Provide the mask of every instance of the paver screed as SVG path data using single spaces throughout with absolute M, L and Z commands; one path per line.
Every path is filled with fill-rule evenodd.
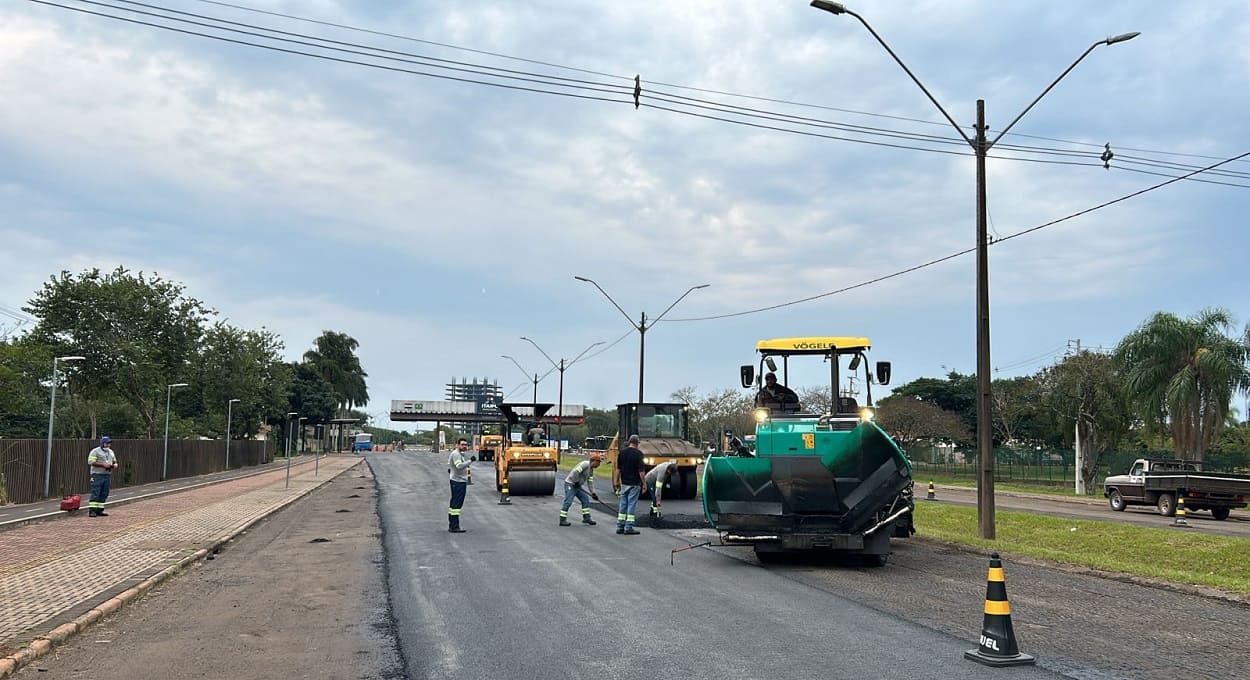
M 130 580 L 135 583 L 263 517 L 362 460 L 357 457 L 329 457 L 321 460 L 318 477 L 308 467 L 291 476 L 290 487 L 285 489 L 285 470 L 268 473 L 133 503 L 109 510 L 109 517 L 91 518 L 83 516 L 19 527 L 0 534 L 0 649 L 21 643 L 25 633 L 47 631 L 35 628 L 62 613 Z

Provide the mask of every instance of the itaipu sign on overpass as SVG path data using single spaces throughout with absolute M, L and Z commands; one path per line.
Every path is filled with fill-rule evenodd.
M 430 400 L 391 400 L 390 418 L 394 421 L 479 422 L 501 422 L 504 418 L 492 404 L 480 409 L 476 402 L 470 401 Z M 576 404 L 564 404 L 558 418 L 554 408 L 548 410 L 540 420 L 544 423 L 580 424 L 584 422 L 585 405 Z M 520 417 L 533 416 L 534 408 L 530 404 L 512 406 Z

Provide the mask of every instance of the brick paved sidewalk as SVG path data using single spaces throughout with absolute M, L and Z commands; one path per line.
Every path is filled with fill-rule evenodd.
M 37 637 L 202 549 L 207 548 L 319 486 L 362 461 L 358 456 L 331 456 L 321 459 L 319 476 L 308 466 L 293 472 L 287 489 L 284 469 L 110 508 L 109 516 L 92 518 L 82 515 L 53 522 L 34 524 L 5 531 L 0 542 L 0 658 L 27 644 Z

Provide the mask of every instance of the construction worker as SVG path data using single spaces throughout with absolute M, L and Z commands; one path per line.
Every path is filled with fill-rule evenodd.
M 587 459 L 578 463 L 568 474 L 564 483 L 564 497 L 560 513 L 559 526 L 572 526 L 568 519 L 568 513 L 574 497 L 581 503 L 582 523 L 591 526 L 596 525 L 596 521 L 591 518 L 590 500 L 601 501 L 593 489 L 594 471 L 602 462 L 602 456 L 598 453 L 591 453 Z
M 88 506 L 89 510 L 88 517 L 109 516 L 104 510 L 106 501 L 110 491 L 112 471 L 117 467 L 116 458 L 111 446 L 111 437 L 102 435 L 98 446 L 89 452 L 88 461 L 91 486 L 91 491 Z
M 456 446 L 449 455 L 448 463 L 450 479 L 451 497 L 448 513 L 449 533 L 465 533 L 464 529 L 460 527 L 461 509 L 465 499 L 468 482 L 468 471 L 472 461 L 476 460 L 476 457 L 466 457 L 467 453 L 468 443 L 466 439 L 460 438 Z
M 535 447 L 543 446 L 546 438 L 545 432 L 541 424 L 536 423 L 527 431 L 527 445 Z
M 675 461 L 664 461 L 647 472 L 644 482 L 651 497 L 651 504 L 649 515 L 657 518 L 661 517 L 661 504 L 664 488 L 671 488 L 671 479 L 677 468 Z
M 613 488 L 620 496 L 618 507 L 617 525 L 616 534 L 636 535 L 640 533 L 635 528 L 635 509 L 644 480 L 642 474 L 643 464 L 643 456 L 638 447 L 641 439 L 636 435 L 630 435 L 627 447 L 620 451 L 613 472 Z

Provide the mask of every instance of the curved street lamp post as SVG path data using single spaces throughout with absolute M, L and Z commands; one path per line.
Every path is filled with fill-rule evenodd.
M 533 384 L 533 403 L 537 404 L 537 384 L 541 379 L 536 372 L 534 373 L 532 378 L 527 370 L 522 367 L 516 359 L 508 355 L 500 355 L 500 357 L 508 359 L 514 363 L 521 372 L 525 375 L 526 379 L 531 381 Z
M 566 369 L 570 367 L 583 357 L 589 350 L 599 345 L 606 344 L 602 342 L 596 342 L 587 347 L 573 359 L 567 362 L 562 357 L 558 364 L 533 340 L 522 335 L 520 339 L 530 343 L 546 358 L 559 373 L 559 391 L 556 421 L 557 427 L 557 447 L 562 443 L 563 408 L 563 376 Z
M 288 434 L 286 444 L 286 477 L 285 488 L 289 488 L 289 482 L 291 463 L 291 439 L 293 435 L 293 428 L 291 424 L 291 420 L 293 416 L 298 416 L 298 412 L 288 412 L 286 416 Z
M 48 434 L 45 465 L 44 498 L 50 496 L 50 480 L 53 428 L 54 428 L 55 400 L 57 384 L 57 363 L 85 360 L 84 356 L 74 356 L 54 357 L 52 371 L 49 418 Z
M 1006 126 L 991 141 L 986 138 L 984 99 L 976 102 L 977 116 L 974 138 L 969 136 L 865 19 L 840 3 L 823 0 L 812 0 L 811 6 L 836 15 L 847 14 L 857 19 L 881 45 L 974 150 L 976 159 L 976 233 L 977 323 L 976 327 L 977 367 L 978 517 L 980 538 L 995 539 L 994 466 L 992 442 L 988 275 L 986 185 L 986 160 L 988 152 L 1010 129 L 1091 52 L 1100 45 L 1113 45 L 1139 36 L 1138 32 L 1125 33 L 1097 41 L 1091 45 Z
M 641 313 L 639 322 L 635 323 L 633 320 L 599 284 L 590 278 L 579 276 L 573 276 L 576 280 L 589 283 L 595 286 L 603 296 L 617 308 L 627 320 L 640 334 L 639 382 L 638 403 L 643 403 L 644 391 L 645 349 L 645 333 L 658 322 L 674 307 L 683 299 L 693 291 L 709 287 L 710 284 L 702 284 L 691 287 L 671 304 L 658 316 L 651 320 L 649 325 L 645 310 Z
M 233 398 L 228 401 L 227 424 L 226 441 L 225 464 L 225 470 L 229 471 L 230 451 L 230 447 L 232 412 L 233 403 L 238 403 L 241 399 Z
M 187 387 L 188 383 L 175 383 L 167 385 L 167 393 L 166 416 L 165 420 L 162 467 L 161 480 L 163 481 L 167 479 L 168 445 L 168 436 L 170 416 L 172 391 L 174 388 Z

